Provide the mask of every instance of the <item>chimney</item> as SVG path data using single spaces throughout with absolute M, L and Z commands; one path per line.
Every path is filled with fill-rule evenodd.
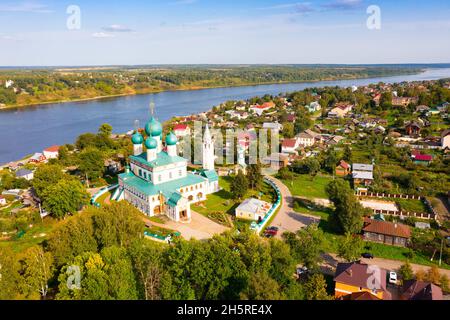
M 394 227 L 397 229 L 398 226 L 396 222 L 394 225 Z

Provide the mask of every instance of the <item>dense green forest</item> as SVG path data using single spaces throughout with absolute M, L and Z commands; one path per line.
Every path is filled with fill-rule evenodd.
M 221 66 L 179 66 L 181 67 L 137 68 L 85 68 L 12 70 L 8 69 L 0 71 L 0 104 L 4 106 L 24 106 L 34 104 L 85 99 L 118 95 L 126 95 L 148 93 L 169 90 L 180 90 L 242 85 L 275 83 L 349 79 L 375 77 L 417 73 L 421 70 L 417 68 L 404 68 L 399 66 L 385 67 L 379 66 L 373 67 L 363 66 Z M 11 80 L 14 83 L 6 88 L 6 82 Z

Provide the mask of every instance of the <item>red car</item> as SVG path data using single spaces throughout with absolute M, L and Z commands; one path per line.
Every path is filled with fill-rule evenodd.
M 278 234 L 278 230 L 272 229 L 266 229 L 265 232 L 266 236 L 268 234 L 274 236 L 276 236 Z

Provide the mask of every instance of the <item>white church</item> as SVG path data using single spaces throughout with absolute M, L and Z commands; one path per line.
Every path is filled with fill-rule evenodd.
M 199 172 L 187 172 L 188 160 L 177 155 L 178 138 L 172 133 L 167 134 L 163 145 L 163 132 L 162 125 L 152 116 L 150 120 L 145 127 L 146 138 L 137 131 L 132 137 L 132 141 L 134 148 L 134 153 L 130 158 L 130 165 L 123 174 L 119 175 L 119 187 L 113 196 L 116 201 L 125 200 L 150 217 L 164 215 L 177 222 L 191 222 L 191 204 L 198 203 L 206 200 L 206 196 L 219 190 L 219 177 L 215 170 L 215 164 L 214 143 L 208 125 L 205 130 L 202 148 L 203 169 Z

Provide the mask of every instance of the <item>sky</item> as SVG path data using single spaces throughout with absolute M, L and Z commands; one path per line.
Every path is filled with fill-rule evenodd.
M 450 0 L 429 0 L 425 1 L 407 0 L 309 0 L 305 1 L 273 0 L 129 0 L 125 1 L 113 0 L 26 0 L 20 1 L 0 0 L 0 66 L 69 66 L 167 64 L 353 64 L 398 63 L 450 63 Z M 372 5 L 378 6 L 380 15 L 372 9 Z

